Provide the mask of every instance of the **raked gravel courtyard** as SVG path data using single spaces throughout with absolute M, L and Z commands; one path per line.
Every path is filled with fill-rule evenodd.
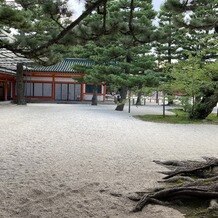
M 87 104 L 29 104 L 25 106 L 10 105 L 0 105 L 0 218 L 60 218 L 115 217 L 176 218 L 184 217 L 178 211 L 162 206 L 147 206 L 142 212 L 135 214 L 128 213 L 135 204 L 125 197 L 131 192 L 144 190 L 158 185 L 157 181 L 161 179 L 163 175 L 157 173 L 166 169 L 152 162 L 153 160 L 190 159 L 199 159 L 203 156 L 218 156 L 218 125 L 178 125 L 144 122 L 133 117 L 132 114 L 161 113 L 161 106 L 152 106 L 132 107 L 132 113 L 114 111 L 115 105 L 107 105 L 91 106 Z

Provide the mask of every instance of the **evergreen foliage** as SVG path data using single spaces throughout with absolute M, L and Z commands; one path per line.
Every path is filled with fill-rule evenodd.
M 1 39 L 0 40 L 0 48 L 5 48 L 17 54 L 30 58 L 41 61 L 45 64 L 56 62 L 60 57 L 59 49 L 63 50 L 65 48 L 57 44 L 64 44 L 64 37 L 71 34 L 73 29 L 97 7 L 102 4 L 106 0 L 98 0 L 90 2 L 86 9 L 80 17 L 73 21 L 72 18 L 72 12 L 68 9 L 67 0 L 41 0 L 43 1 L 35 0 L 16 0 L 13 2 L 7 2 L 7 0 L 2 0 L 0 3 L 0 25 L 1 29 L 9 33 L 13 34 L 14 38 L 13 42 Z
M 158 39 L 156 43 L 154 44 L 155 46 L 155 51 L 157 54 L 158 59 L 158 63 L 160 66 L 167 62 L 168 63 L 172 63 L 172 59 L 173 60 L 181 59 L 182 53 L 182 49 L 184 42 L 185 35 L 187 31 L 184 29 L 178 28 L 174 23 L 174 19 L 177 15 L 177 14 L 167 8 L 166 5 L 162 5 L 159 12 L 158 17 L 159 20 L 158 25 Z
M 198 0 L 194 1 L 167 0 L 165 6 L 166 8 L 174 13 L 178 13 L 173 18 L 174 25 L 187 31 L 185 35 L 183 43 L 181 46 L 184 56 L 183 57 L 183 62 L 174 67 L 174 76 L 175 81 L 173 81 L 174 85 L 177 83 L 177 90 L 179 91 L 183 82 L 182 86 L 186 86 L 186 94 L 193 97 L 194 102 L 189 114 L 190 118 L 195 119 L 205 119 L 212 111 L 218 101 L 218 83 L 216 71 L 218 71 L 217 65 L 218 43 L 217 45 L 218 36 L 216 30 L 218 22 L 218 4 L 217 0 L 207 1 Z M 213 72 L 211 75 L 211 69 L 212 66 Z
M 71 49 L 72 54 L 76 55 L 78 53 L 79 57 L 86 57 L 94 63 L 91 67 L 85 69 L 86 74 L 85 79 L 86 82 L 91 82 L 95 84 L 102 82 L 108 85 L 112 85 L 118 88 L 120 92 L 121 98 L 119 103 L 118 110 L 123 110 L 127 93 L 127 91 L 135 87 L 147 85 L 150 86 L 157 84 L 157 79 L 153 70 L 154 66 L 154 57 L 150 54 L 152 37 L 155 37 L 154 31 L 155 27 L 151 24 L 155 16 L 155 12 L 153 11 L 151 1 L 136 1 L 123 0 L 121 1 L 110 1 L 107 5 L 106 15 L 97 11 L 84 21 L 75 31 L 79 37 L 80 40 L 83 35 L 82 43 L 86 42 L 86 46 L 78 46 Z M 104 18 L 107 22 L 102 22 L 106 25 L 99 25 L 99 20 Z M 106 34 L 101 35 L 102 30 Z

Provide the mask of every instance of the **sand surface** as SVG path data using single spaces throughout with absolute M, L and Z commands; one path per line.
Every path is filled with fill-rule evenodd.
M 29 104 L 28 106 L 0 105 L 0 218 L 68 218 L 105 217 L 116 218 L 135 217 L 156 218 L 179 218 L 184 216 L 177 211 L 166 207 L 149 205 L 142 212 L 135 214 L 129 213 L 135 203 L 126 198 L 129 192 L 142 191 L 157 185 L 157 181 L 163 176 L 157 172 L 165 169 L 151 161 L 155 159 L 163 160 L 176 159 L 198 159 L 202 156 L 218 156 L 218 126 L 212 125 L 181 125 L 161 124 L 139 121 L 126 112 L 120 112 L 114 111 L 114 106 L 101 105 L 97 106 L 83 105 Z M 147 106 L 143 107 L 132 107 L 132 114 L 152 113 L 150 112 L 161 113 L 161 107 Z

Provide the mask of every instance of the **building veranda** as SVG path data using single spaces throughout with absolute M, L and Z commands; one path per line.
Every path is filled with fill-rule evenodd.
M 74 65 L 90 66 L 92 63 L 86 59 L 67 58 L 62 61 L 54 65 L 50 66 L 35 66 L 29 63 L 24 63 L 23 79 L 24 83 L 24 95 L 27 102 L 62 102 L 85 101 L 90 101 L 92 98 L 94 85 L 81 82 L 85 74 L 84 72 L 78 72 L 73 69 Z M 13 68 L 9 69 L 5 67 L 0 68 L 0 101 L 16 100 L 17 95 L 16 86 L 16 68 L 14 65 Z M 98 101 L 104 101 L 106 92 L 106 86 L 103 84 L 99 84 L 97 90 Z
M 0 101 L 3 101 L 12 100 L 15 95 L 15 89 L 14 91 L 15 83 L 15 73 L 14 71 L 2 68 L 0 68 Z

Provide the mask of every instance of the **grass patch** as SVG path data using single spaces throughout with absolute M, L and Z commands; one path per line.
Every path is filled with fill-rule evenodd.
M 192 120 L 188 118 L 188 114 L 181 109 L 172 109 L 168 111 L 170 111 L 174 113 L 176 115 L 165 115 L 165 117 L 162 116 L 164 115 L 143 115 L 135 116 L 138 118 L 144 121 L 155 122 L 162 123 L 181 124 L 213 124 L 218 125 L 218 118 L 216 114 L 210 114 L 206 119 L 202 120 Z

